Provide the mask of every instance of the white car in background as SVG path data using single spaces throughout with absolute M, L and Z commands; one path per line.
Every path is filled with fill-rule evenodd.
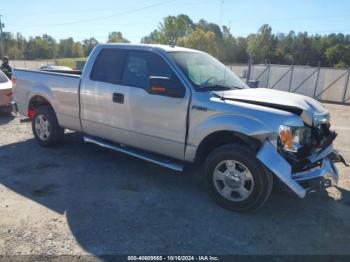
M 63 70 L 67 70 L 71 71 L 72 69 L 70 67 L 64 66 L 48 65 L 43 65 L 45 66 L 41 66 L 40 69 L 41 70 L 60 70 L 58 71 Z
M 10 106 L 13 97 L 12 88 L 12 84 L 11 80 L 7 78 L 5 74 L 0 70 L 0 107 L 5 107 Z

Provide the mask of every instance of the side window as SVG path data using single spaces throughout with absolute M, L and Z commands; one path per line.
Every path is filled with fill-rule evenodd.
M 122 81 L 123 85 L 145 88 L 148 86 L 148 81 L 150 76 L 159 76 L 163 77 L 174 78 L 174 74 L 168 64 L 158 55 L 150 52 L 136 51 L 131 51 L 127 57 L 123 73 Z
M 90 76 L 91 80 L 110 83 L 115 84 L 119 84 L 121 80 L 122 69 L 125 56 L 125 51 L 121 49 L 110 48 L 108 49 L 104 49 L 99 53 L 97 58 L 95 62 Z

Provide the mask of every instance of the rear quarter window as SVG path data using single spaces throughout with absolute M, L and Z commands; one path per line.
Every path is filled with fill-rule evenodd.
M 108 48 L 110 49 L 105 49 L 101 50 L 97 57 L 95 62 L 90 76 L 91 80 L 110 83 L 115 84 L 119 84 L 121 80 L 122 70 L 126 52 L 121 49 L 112 48 Z

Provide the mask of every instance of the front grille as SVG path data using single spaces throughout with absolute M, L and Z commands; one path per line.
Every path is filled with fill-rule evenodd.
M 320 151 L 324 146 L 326 144 L 330 141 L 327 141 L 333 136 L 334 132 L 330 130 L 330 124 L 328 123 L 324 123 L 322 124 L 316 124 L 318 125 L 312 127 L 308 126 L 307 125 L 304 129 L 304 133 L 302 138 L 302 142 L 301 142 L 304 148 L 304 153 L 311 154 Z M 333 138 L 332 141 L 334 140 Z
M 315 139 L 316 143 L 316 144 L 320 144 L 324 138 L 329 136 L 331 132 L 330 130 L 330 126 L 327 122 L 326 124 L 318 124 L 314 127 L 312 129 L 312 134 L 311 134 L 314 139 Z

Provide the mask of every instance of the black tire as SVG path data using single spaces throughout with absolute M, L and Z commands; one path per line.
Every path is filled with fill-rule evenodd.
M 32 120 L 32 130 L 34 135 L 36 139 L 39 144 L 40 145 L 44 147 L 54 147 L 58 145 L 62 140 L 64 135 L 64 128 L 60 127 L 55 113 L 51 107 L 52 106 L 46 105 L 42 105 L 44 106 L 39 106 L 35 111 L 35 115 Z M 47 137 L 44 139 L 39 136 L 38 132 L 35 127 L 37 119 L 37 118 L 41 116 L 42 116 L 47 120 L 48 124 L 49 133 Z
M 204 166 L 205 178 L 207 187 L 212 198 L 221 206 L 232 211 L 239 212 L 246 212 L 258 209 L 260 207 L 264 204 L 270 195 L 273 187 L 273 175 L 265 169 L 265 168 L 256 157 L 254 152 L 246 146 L 238 144 L 231 144 L 218 147 L 208 155 Z M 222 181 L 218 180 L 214 184 L 214 171 L 221 165 L 219 164 L 226 160 L 233 160 L 239 162 L 239 164 L 243 164 L 250 173 L 250 179 L 252 179 L 253 186 L 251 187 L 249 195 L 247 194 L 246 198 L 242 200 L 230 200 L 226 198 L 220 193 L 215 184 Z M 231 192 L 231 197 L 235 192 Z M 242 183 L 241 179 L 238 183 Z M 227 185 L 222 186 L 227 188 Z M 239 193 L 237 198 L 240 198 Z

